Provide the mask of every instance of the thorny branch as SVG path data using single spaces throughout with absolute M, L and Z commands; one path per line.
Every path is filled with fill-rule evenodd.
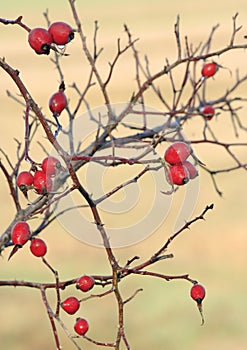
M 41 222 L 34 231 L 33 235 L 39 234 L 53 222 L 55 214 L 53 208 L 61 199 L 75 191 L 81 194 L 82 202 L 80 206 L 90 208 L 93 224 L 98 228 L 112 273 L 105 275 L 93 275 L 96 285 L 110 288 L 105 292 L 91 295 L 80 302 L 113 294 L 117 303 L 118 325 L 114 341 L 110 342 L 102 342 L 83 335 L 84 340 L 98 346 L 110 347 L 118 350 L 123 345 L 127 350 L 131 347 L 125 331 L 125 304 L 134 299 L 142 288 L 138 289 L 126 299 L 123 298 L 120 287 L 121 281 L 130 275 L 152 276 L 168 281 L 182 279 L 194 284 L 197 282 L 186 273 L 182 275 L 169 275 L 146 270 L 154 264 L 173 257 L 173 253 L 166 253 L 172 242 L 196 222 L 204 219 L 207 212 L 213 209 L 213 205 L 206 206 L 202 213 L 184 224 L 182 228 L 170 236 L 158 250 L 145 261 L 137 263 L 140 257 L 135 256 L 122 267 L 117 258 L 98 208 L 100 204 L 123 188 L 135 183 L 152 171 L 164 171 L 166 164 L 154 152 L 158 145 L 185 139 L 182 132 L 193 118 L 202 118 L 200 107 L 206 102 L 215 107 L 218 117 L 222 114 L 230 114 L 235 135 L 238 136 L 240 132 L 246 132 L 247 128 L 242 122 L 239 114 L 241 106 L 235 107 L 235 103 L 244 104 L 247 99 L 234 95 L 239 87 L 247 81 L 247 75 L 240 77 L 238 71 L 233 85 L 213 100 L 207 102 L 208 81 L 198 73 L 201 62 L 217 58 L 230 51 L 247 49 L 247 44 L 236 44 L 236 37 L 242 27 L 237 25 L 237 13 L 233 18 L 233 28 L 229 43 L 217 50 L 211 50 L 214 34 L 219 25 L 213 27 L 207 40 L 194 48 L 185 36 L 183 45 L 180 30 L 180 19 L 178 15 L 174 28 L 177 50 L 177 57 L 173 63 L 168 58 L 164 58 L 165 66 L 153 73 L 151 72 L 148 57 L 144 59 L 145 66 L 141 61 L 140 54 L 136 46 L 137 39 L 133 39 L 128 26 L 124 25 L 127 42 L 125 46 L 121 46 L 121 40 L 117 39 L 117 49 L 115 55 L 107 68 L 107 73 L 105 78 L 98 65 L 102 48 L 98 49 L 98 22 L 95 21 L 92 50 L 88 44 L 75 4 L 75 0 L 68 0 L 81 42 L 82 51 L 90 66 L 87 81 L 82 89 L 75 81 L 71 87 L 77 92 L 78 98 L 74 108 L 70 106 L 66 108 L 69 118 L 69 131 L 62 130 L 63 135 L 68 137 L 70 151 L 66 151 L 51 131 L 52 122 L 43 114 L 21 78 L 18 70 L 13 68 L 4 58 L 0 58 L 0 66 L 14 82 L 21 94 L 21 98 L 7 94 L 25 109 L 25 126 L 24 149 L 18 140 L 16 164 L 12 164 L 6 152 L 0 150 L 4 157 L 0 162 L 0 169 L 6 179 L 15 208 L 12 221 L 0 237 L 0 250 L 7 249 L 11 244 L 11 231 L 14 224 L 21 220 L 28 221 L 38 215 L 43 215 Z M 42 128 L 48 141 L 52 145 L 66 165 L 58 180 L 57 190 L 62 189 L 67 179 L 71 180 L 72 184 L 60 193 L 54 192 L 43 194 L 28 204 L 25 208 L 21 208 L 16 185 L 16 176 L 23 161 L 27 161 L 32 164 L 36 164 L 28 154 L 37 129 L 30 135 L 29 113 L 33 113 L 35 122 Z M 75 340 L 75 336 L 66 328 L 59 315 L 61 303 L 60 292 L 68 287 L 77 283 L 78 277 L 61 282 L 57 272 L 43 257 L 43 262 L 54 275 L 55 283 L 45 283 L 22 281 L 0 281 L 0 286 L 25 287 L 39 289 L 50 321 L 57 349 L 61 348 L 55 320 L 57 321 L 77 349 L 81 349 Z M 82 183 L 77 171 L 90 162 L 94 162 L 100 166 L 109 167 L 142 165 L 135 176 L 119 184 L 99 198 L 95 198 Z M 197 164 L 211 176 L 215 190 L 221 195 L 215 176 L 219 173 L 231 172 L 240 169 L 247 170 L 247 164 L 238 157 L 232 148 L 239 147 L 246 147 L 247 143 L 239 142 L 224 142 L 215 133 L 208 120 L 203 119 L 204 123 L 198 138 L 189 140 L 193 148 L 201 144 L 209 144 L 222 148 L 235 164 L 226 168 L 210 169 L 193 154 Z M 115 112 L 109 88 L 113 75 L 122 56 L 128 51 L 132 51 L 134 60 L 136 88 L 130 99 L 118 113 Z M 73 142 L 74 123 L 82 105 L 86 106 L 90 120 L 97 124 L 97 131 L 93 140 L 82 149 Z M 93 88 L 97 88 L 104 100 L 107 123 L 101 115 L 94 116 L 90 107 L 89 96 Z M 162 111 L 149 111 L 145 102 L 145 94 L 150 91 L 163 104 Z M 55 56 L 52 60 L 62 81 L 65 79 L 58 50 L 54 50 Z M 7 25 L 18 25 L 29 32 L 30 28 L 23 23 L 21 16 L 14 20 L 0 19 L 0 23 Z M 171 101 L 164 97 L 162 89 L 157 85 L 163 79 L 167 81 L 172 96 Z M 56 294 L 55 312 L 51 308 L 46 295 L 47 289 L 53 289 Z M 138 126 L 126 119 L 130 116 L 142 116 L 142 123 Z M 134 155 L 130 157 L 118 155 L 118 150 L 132 149 Z M 149 121 L 156 116 L 162 117 L 162 123 L 149 127 Z M 184 68 L 181 81 L 177 81 L 177 70 L 180 66 Z M 107 155 L 100 155 L 101 150 L 110 149 Z M 48 12 L 44 12 L 44 16 L 49 24 Z M 124 135 L 117 131 L 123 127 L 125 131 Z M 153 155 L 148 159 L 144 159 L 148 155 Z M 133 151 L 142 150 L 141 154 Z M 84 140 L 79 140 L 82 145 Z

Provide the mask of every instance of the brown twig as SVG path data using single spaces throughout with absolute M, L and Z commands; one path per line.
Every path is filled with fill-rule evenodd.
M 4 24 L 5 25 L 14 25 L 16 24 L 20 26 L 28 32 L 32 31 L 31 30 L 28 26 L 23 23 L 22 20 L 23 16 L 20 16 L 18 17 L 14 20 L 9 20 L 2 18 L 0 18 L 0 23 Z

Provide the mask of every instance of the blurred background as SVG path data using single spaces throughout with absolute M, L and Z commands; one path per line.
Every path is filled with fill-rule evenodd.
M 201 328 L 199 313 L 189 295 L 190 284 L 183 280 L 167 282 L 152 278 L 131 276 L 121 283 L 122 294 L 127 299 L 138 287 L 143 289 L 132 302 L 126 305 L 126 332 L 132 349 L 146 349 L 150 348 L 180 350 L 201 350 L 212 349 L 239 350 L 246 349 L 246 296 L 247 290 L 246 267 L 247 260 L 246 215 L 246 173 L 242 170 L 217 176 L 218 183 L 223 193 L 222 199 L 217 195 L 208 176 L 200 173 L 200 190 L 193 215 L 198 215 L 207 204 L 215 203 L 214 211 L 208 213 L 204 222 L 198 222 L 171 245 L 169 252 L 174 254 L 175 258 L 156 265 L 153 270 L 166 274 L 188 274 L 206 286 L 207 294 L 204 304 L 205 325 Z M 175 0 L 169 3 L 157 0 L 149 1 L 87 1 L 77 0 L 76 4 L 88 41 L 91 45 L 95 19 L 99 25 L 98 39 L 99 47 L 104 47 L 100 66 L 103 71 L 115 54 L 117 38 L 125 41 L 123 24 L 127 24 L 133 36 L 139 38 L 138 46 L 140 57 L 149 56 L 151 72 L 159 71 L 167 58 L 172 62 L 177 54 L 174 36 L 174 26 L 178 13 L 180 17 L 181 40 L 186 35 L 194 46 L 207 39 L 212 27 L 219 23 L 212 48 L 218 49 L 228 44 L 232 30 L 232 16 L 239 12 L 238 24 L 244 26 L 237 37 L 237 42 L 242 44 L 246 29 L 247 6 L 243 0 L 229 1 L 194 1 L 187 2 Z M 26 288 L 1 287 L 0 292 L 0 341 L 4 349 L 13 350 L 55 348 L 49 322 L 39 291 Z M 20 71 L 20 75 L 33 97 L 45 113 L 48 113 L 47 99 L 58 87 L 59 77 L 52 62 L 45 56 L 36 56 L 28 46 L 26 32 L 18 26 L 0 26 L 1 55 L 11 65 Z M 61 281 L 85 274 L 109 274 L 110 270 L 104 251 L 84 244 L 72 237 L 56 222 L 43 233 L 49 249 L 47 259 L 59 273 Z M 36 2 L 24 0 L 18 1 L 10 0 L 1 4 L 0 17 L 10 19 L 23 15 L 23 22 L 30 27 L 47 26 L 43 14 L 48 8 L 50 21 L 63 21 L 74 24 L 69 5 L 65 0 Z M 14 160 L 16 156 L 16 138 L 23 140 L 24 126 L 20 121 L 23 111 L 19 105 L 7 97 L 6 89 L 15 95 L 19 92 L 4 71 L 0 71 L 1 148 Z M 89 301 L 81 307 L 81 316 L 88 318 L 90 325 L 89 336 L 102 341 L 112 341 L 116 331 L 116 302 L 110 295 L 104 299 Z M 7 263 L 8 250 L 1 255 L 0 280 L 53 281 L 53 277 L 40 261 L 29 254 L 28 247 L 24 248 Z M 172 206 L 166 221 L 152 236 L 140 243 L 126 248 L 116 249 L 116 254 L 121 265 L 136 254 L 147 259 L 173 233 L 174 223 L 184 195 L 183 191 L 173 198 Z M 68 49 L 70 56 L 62 59 L 63 72 L 66 78 L 71 106 L 76 97 L 75 92 L 68 87 L 76 81 L 82 89 L 87 80 L 88 65 L 81 52 L 80 40 L 75 39 Z M 114 75 L 110 91 L 113 104 L 127 101 L 132 93 L 134 84 L 134 70 L 129 69 L 130 54 L 127 59 L 121 59 Z M 1 233 L 5 230 L 14 215 L 14 210 L 4 178 L 0 173 Z M 246 74 L 246 51 L 236 51 L 219 58 L 219 63 L 235 72 L 237 67 L 242 75 Z M 197 150 L 202 160 L 212 167 L 226 167 L 230 165 L 228 157 L 216 154 L 213 148 L 203 147 Z M 210 93 L 211 97 L 219 96 L 236 77 L 225 70 L 215 77 Z M 229 119 L 222 125 L 219 117 L 214 123 L 215 129 L 222 132 L 223 140 L 247 142 L 246 134 L 241 133 L 236 141 Z M 75 318 L 62 314 L 64 321 L 71 331 Z M 93 108 L 103 103 L 102 99 L 98 93 L 90 102 Z M 73 348 L 63 332 L 59 330 L 64 348 Z M 42 157 L 40 148 L 34 144 L 32 155 Z M 246 83 L 236 92 L 246 98 Z M 62 298 L 72 293 L 80 294 L 71 287 L 62 294 Z M 246 105 L 239 114 L 246 126 Z M 239 149 L 239 156 L 246 161 L 246 149 Z M 82 348 L 93 349 L 96 347 L 82 341 Z M 150 100 L 153 107 L 161 107 Z

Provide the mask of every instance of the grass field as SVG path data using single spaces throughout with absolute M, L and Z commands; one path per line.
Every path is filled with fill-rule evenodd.
M 133 301 L 126 306 L 126 330 L 132 349 L 199 350 L 217 349 L 232 350 L 245 350 L 247 341 L 246 304 L 247 283 L 246 272 L 247 258 L 246 254 L 247 242 L 247 199 L 246 172 L 241 171 L 218 176 L 220 186 L 224 194 L 223 199 L 217 196 L 208 177 L 200 173 L 200 191 L 193 215 L 198 215 L 207 204 L 214 203 L 215 209 L 207 215 L 205 222 L 198 222 L 169 248 L 176 258 L 156 265 L 153 270 L 167 274 L 188 274 L 206 286 L 207 294 L 204 305 L 205 324 L 202 328 L 196 306 L 189 296 L 190 285 L 184 281 L 163 282 L 146 277 L 131 277 L 121 282 L 121 290 L 127 299 L 137 288 L 144 288 Z M 245 25 L 236 42 L 242 42 L 247 30 L 246 25 L 247 11 L 246 2 L 239 0 L 227 2 L 221 1 L 176 1 L 168 2 L 157 0 L 127 1 L 97 0 L 88 1 L 76 0 L 89 43 L 92 37 L 95 19 L 99 22 L 99 47 L 104 47 L 101 64 L 103 72 L 114 55 L 118 36 L 125 43 L 124 22 L 128 25 L 134 37 L 140 38 L 138 46 L 142 56 L 148 55 L 152 72 L 159 71 L 164 64 L 166 56 L 171 63 L 177 56 L 173 28 L 178 13 L 181 21 L 181 39 L 186 35 L 196 45 L 206 39 L 213 26 L 221 23 L 216 33 L 214 47 L 220 48 L 228 43 L 232 28 L 232 16 L 239 11 L 238 23 Z M 7 350 L 55 349 L 48 319 L 39 292 L 25 288 L 11 288 L 1 287 L 0 292 L 0 345 Z M 57 87 L 59 77 L 48 57 L 35 56 L 28 46 L 25 32 L 16 26 L 0 26 L 1 57 L 20 71 L 21 76 L 37 103 L 48 113 L 47 98 Z M 44 234 L 49 250 L 47 257 L 49 261 L 60 273 L 60 279 L 64 280 L 84 274 L 108 274 L 110 270 L 103 250 L 84 244 L 73 238 L 56 222 Z M 48 8 L 51 20 L 73 21 L 67 1 L 45 1 L 39 2 L 10 0 L 1 4 L 0 17 L 13 19 L 22 14 L 28 26 L 45 26 L 45 21 L 42 13 Z M 6 96 L 6 90 L 17 93 L 16 88 L 4 72 L 0 71 L 1 148 L 14 158 L 16 153 L 14 137 L 22 139 L 24 130 L 19 120 L 22 112 L 19 106 Z M 0 280 L 10 280 L 53 281 L 52 277 L 38 259 L 33 259 L 26 246 L 11 260 L 7 262 L 8 251 L 4 252 L 0 264 Z M 88 301 L 82 312 L 90 321 L 90 337 L 110 342 L 116 331 L 116 303 L 110 296 L 104 300 Z M 178 212 L 184 199 L 182 191 L 175 196 L 167 219 L 152 236 L 136 245 L 116 250 L 119 261 L 123 263 L 136 254 L 145 259 L 173 232 Z M 113 103 L 124 102 L 130 97 L 134 83 L 134 69 L 130 68 L 131 54 L 127 60 L 121 60 L 112 81 L 111 94 Z M 62 62 L 68 86 L 77 80 L 82 87 L 87 78 L 87 64 L 81 53 L 80 41 L 75 39 L 71 44 L 69 60 L 65 57 Z M 0 179 L 1 219 L 0 228 L 4 230 L 13 217 L 14 210 L 2 173 Z M 218 59 L 221 64 L 231 67 L 233 71 L 238 67 L 241 74 L 246 74 L 246 52 L 232 52 Z M 212 148 L 197 149 L 203 160 L 207 159 L 213 167 L 219 165 L 228 166 L 228 159 L 217 155 Z M 234 78 L 225 70 L 213 81 L 211 95 L 220 94 Z M 216 130 L 222 133 L 225 140 L 234 140 L 231 124 L 228 119 L 223 124 L 219 118 L 215 123 Z M 92 95 L 92 106 L 102 105 L 102 98 Z M 64 349 L 73 349 L 66 337 L 61 333 Z M 71 330 L 75 317 L 64 316 L 64 320 Z M 239 112 L 246 126 L 246 107 Z M 238 141 L 247 142 L 246 133 L 241 133 Z M 40 156 L 40 148 L 35 146 L 32 155 Z M 86 343 L 81 348 L 89 350 L 96 347 Z M 246 99 L 247 83 L 240 90 Z M 74 93 L 68 88 L 72 105 L 75 98 Z M 241 156 L 246 161 L 246 151 L 240 150 Z M 155 101 L 149 100 L 150 105 L 159 108 Z M 73 290 L 68 288 L 63 295 L 69 294 Z

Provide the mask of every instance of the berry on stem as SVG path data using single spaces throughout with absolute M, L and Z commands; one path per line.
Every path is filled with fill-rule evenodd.
M 34 51 L 38 54 L 44 54 L 48 55 L 50 52 L 50 47 L 52 43 L 53 40 L 51 35 L 46 29 L 42 28 L 34 28 L 29 32 L 28 39 L 29 44 Z
M 193 285 L 190 291 L 190 295 L 192 299 L 196 301 L 198 309 L 201 315 L 202 322 L 201 325 L 205 324 L 204 323 L 204 319 L 202 307 L 202 302 L 205 297 L 206 293 L 205 288 L 200 284 L 197 283 Z
M 22 191 L 25 196 L 26 198 L 27 196 L 27 191 L 31 188 L 32 188 L 33 183 L 34 179 L 32 174 L 31 173 L 27 171 L 22 171 L 24 172 L 19 173 L 17 177 L 17 185 L 21 191 Z
M 185 184 L 189 182 L 190 176 L 189 172 L 186 167 L 181 164 L 171 165 L 168 171 L 168 177 L 170 181 L 172 184 L 180 186 Z
M 71 315 L 76 313 L 80 307 L 80 303 L 78 299 L 75 297 L 68 297 L 68 298 L 64 300 L 61 304 L 62 309 L 66 312 Z
M 42 239 L 38 238 L 35 238 L 31 239 L 30 249 L 33 255 L 37 257 L 42 257 L 46 254 L 47 250 L 47 248 L 46 244 Z
M 44 194 L 52 190 L 52 181 L 50 177 L 46 175 L 46 173 L 42 170 L 36 170 L 34 174 L 34 181 L 33 185 L 35 189 L 38 194 Z
M 164 157 L 165 161 L 172 165 L 182 163 L 188 158 L 192 151 L 190 146 L 186 143 L 184 142 L 178 141 L 169 146 L 166 151 Z
M 86 319 L 82 318 L 78 318 L 77 317 L 76 322 L 74 325 L 74 329 L 77 334 L 81 335 L 85 335 L 85 334 L 88 330 L 89 329 L 89 325 Z
M 198 172 L 196 168 L 192 163 L 187 160 L 181 164 L 188 170 L 189 174 L 189 178 L 192 179 L 193 179 L 198 176 Z
M 207 120 L 211 120 L 213 117 L 215 113 L 215 109 L 210 105 L 206 105 L 201 108 L 200 107 L 200 112 L 205 119 Z
M 57 129 L 55 132 L 55 138 L 62 127 L 60 123 L 59 122 L 58 118 L 62 111 L 66 108 L 67 104 L 67 99 L 65 93 L 64 95 L 65 86 L 64 82 L 62 82 L 59 87 L 59 91 L 55 93 L 50 97 L 49 102 L 49 107 L 52 113 L 53 113 L 53 118 L 54 116 L 57 125 Z
M 219 67 L 217 63 L 213 62 L 208 63 L 204 64 L 204 65 L 201 72 L 202 76 L 206 78 L 214 76 L 217 71 Z
M 65 89 L 65 85 L 64 82 L 62 82 L 59 87 L 59 91 L 55 93 L 50 97 L 49 102 L 49 107 L 54 117 L 54 115 L 59 116 L 64 109 L 66 108 L 67 104 L 67 99 L 65 94 L 64 93 Z
M 46 173 L 46 176 L 50 177 L 55 176 L 61 167 L 61 163 L 60 162 L 57 158 L 51 156 L 47 156 L 49 157 L 44 158 L 41 165 L 42 170 Z
M 24 221 L 20 221 L 16 223 L 12 229 L 11 236 L 12 241 L 14 245 L 23 246 L 30 238 L 30 228 L 28 224 Z
M 14 246 L 9 256 L 8 260 L 10 260 L 10 259 L 18 250 L 20 248 L 30 239 L 31 234 L 29 225 L 24 221 L 18 221 L 13 227 L 11 232 L 11 236 L 12 242 L 14 245 Z
M 95 283 L 95 281 L 93 277 L 91 276 L 83 275 L 85 276 L 81 276 L 77 281 L 76 288 L 82 290 L 80 291 L 86 292 L 92 289 Z
M 57 45 L 65 45 L 71 41 L 74 37 L 74 32 L 71 26 L 66 23 L 62 22 L 54 22 L 49 26 L 48 31 L 51 35 L 54 43 Z

